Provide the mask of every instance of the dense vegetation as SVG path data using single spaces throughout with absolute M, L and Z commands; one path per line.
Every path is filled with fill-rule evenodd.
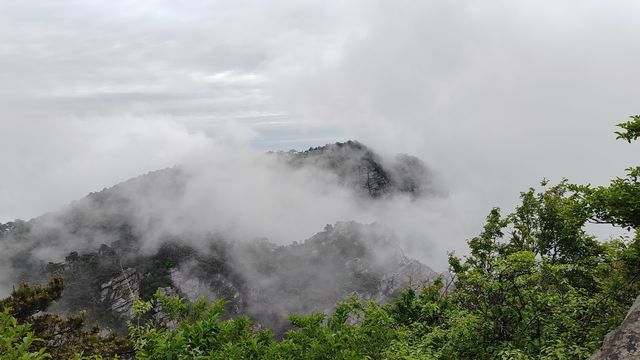
M 464 259 L 450 254 L 450 278 L 442 278 L 421 289 L 408 288 L 393 302 L 383 305 L 351 298 L 338 305 L 333 315 L 315 314 L 290 317 L 294 328 L 282 339 L 276 340 L 270 330 L 257 328 L 247 317 L 223 319 L 224 301 L 189 303 L 158 291 L 152 301 L 137 300 L 133 308 L 136 318 L 129 325 L 128 342 L 115 336 L 99 337 L 96 329 L 83 330 L 81 317 L 61 318 L 34 314 L 43 309 L 62 292 L 62 280 L 55 277 L 47 287 L 22 286 L 0 304 L 0 355 L 8 359 L 42 359 L 51 354 L 58 359 L 83 350 L 85 355 L 109 355 L 134 351 L 137 358 L 150 359 L 584 359 L 599 348 L 606 333 L 618 325 L 640 290 L 640 167 L 627 169 L 626 177 L 613 179 L 609 186 L 577 185 L 564 181 L 552 186 L 544 180 L 539 188 L 521 193 L 521 202 L 514 212 L 504 215 L 497 208 L 490 211 L 482 233 L 468 241 L 470 252 Z M 628 230 L 627 235 L 601 242 L 584 231 L 587 223 L 611 224 Z M 640 137 L 640 115 L 620 125 L 619 138 L 630 142 Z M 161 319 L 149 315 L 160 310 L 165 316 Z M 52 335 L 52 328 L 64 330 Z
M 0 359 L 68 359 L 82 353 L 111 355 L 131 353 L 130 348 L 127 340 L 114 334 L 100 334 L 98 327 L 88 328 L 84 327 L 85 317 L 82 313 L 64 317 L 52 314 L 44 313 L 51 303 L 60 297 L 64 287 L 63 279 L 55 275 L 46 286 L 34 286 L 24 283 L 14 289 L 10 297 L 0 300 L 0 330 Z

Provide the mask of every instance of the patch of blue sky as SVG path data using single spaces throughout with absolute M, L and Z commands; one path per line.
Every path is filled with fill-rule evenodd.
M 331 127 L 313 127 L 292 123 L 281 123 L 265 126 L 258 126 L 254 128 L 258 135 L 250 141 L 251 146 L 259 150 L 268 151 L 287 151 L 292 149 L 299 150 L 304 150 L 312 147 L 321 146 L 330 143 L 334 143 L 338 141 L 346 141 L 343 131 L 337 128 Z

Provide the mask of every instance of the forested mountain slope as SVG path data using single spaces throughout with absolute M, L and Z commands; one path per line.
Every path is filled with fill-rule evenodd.
M 228 315 L 248 314 L 262 326 L 272 327 L 280 334 L 287 326 L 289 313 L 330 312 L 339 300 L 353 292 L 362 298 L 384 302 L 389 300 L 412 281 L 415 286 L 427 283 L 437 275 L 425 265 L 404 255 L 392 233 L 381 226 L 344 222 L 326 226 L 324 230 L 311 237 L 292 244 L 277 245 L 266 238 L 231 239 L 216 228 L 205 231 L 174 226 L 166 211 L 182 201 L 192 173 L 180 167 L 152 172 L 92 194 L 58 211 L 27 221 L 18 221 L 0 225 L 0 243 L 5 292 L 10 285 L 21 281 L 42 282 L 58 272 L 63 275 L 66 286 L 62 296 L 49 310 L 54 312 L 87 311 L 88 321 L 124 333 L 132 304 L 138 296 L 148 300 L 159 287 L 193 300 L 201 296 L 228 299 Z M 308 167 L 331 174 L 337 185 L 371 201 L 399 193 L 417 197 L 432 192 L 429 170 L 417 159 L 404 154 L 388 163 L 360 143 L 350 141 L 312 149 L 307 151 L 270 154 L 293 171 Z M 211 184 L 211 188 L 222 187 L 226 184 Z

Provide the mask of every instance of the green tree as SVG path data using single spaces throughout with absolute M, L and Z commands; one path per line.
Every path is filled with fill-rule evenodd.
M 125 354 L 130 352 L 127 340 L 114 334 L 104 337 L 98 334 L 101 330 L 97 327 L 85 328 L 85 316 L 81 313 L 65 317 L 45 312 L 49 305 L 60 297 L 64 289 L 64 283 L 61 276 L 55 274 L 46 285 L 34 285 L 23 283 L 13 290 L 10 296 L 0 300 L 0 307 L 3 311 L 3 323 L 14 324 L 15 331 L 24 333 L 29 345 L 27 347 L 29 351 L 36 353 L 46 350 L 53 358 L 60 359 L 72 358 L 78 353 L 89 355 L 100 355 L 113 356 L 117 354 Z M 10 336 L 4 333 L 0 337 L 4 341 L 12 341 Z
M 617 139 L 622 139 L 631 142 L 639 138 L 640 136 L 640 115 L 629 116 L 632 120 L 618 124 L 617 126 L 621 128 L 624 131 L 616 132 L 617 136 L 618 135 Z

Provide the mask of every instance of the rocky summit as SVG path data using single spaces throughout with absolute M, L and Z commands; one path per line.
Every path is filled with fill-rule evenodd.
M 310 165 L 336 175 L 340 183 L 356 190 L 368 196 L 375 198 L 400 193 L 408 194 L 415 197 L 436 192 L 432 182 L 432 176 L 429 170 L 421 160 L 411 155 L 399 154 L 392 159 L 385 161 L 377 154 L 364 145 L 356 141 L 349 141 L 342 143 L 329 144 L 324 146 L 311 148 L 305 151 L 278 152 L 277 155 L 292 167 L 297 168 Z

